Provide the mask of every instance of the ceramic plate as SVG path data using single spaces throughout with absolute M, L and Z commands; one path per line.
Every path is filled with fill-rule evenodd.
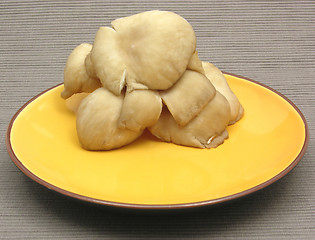
M 228 127 L 229 137 L 224 143 L 215 149 L 199 149 L 161 142 L 147 133 L 135 142 L 120 149 L 109 151 L 86 151 L 81 148 L 77 138 L 75 124 L 75 115 L 66 109 L 64 100 L 60 98 L 60 93 L 63 89 L 63 85 L 58 85 L 40 94 L 29 101 L 15 114 L 10 123 L 7 134 L 7 149 L 13 161 L 22 172 L 35 181 L 51 189 L 68 196 L 97 204 L 131 208 L 167 209 L 172 208 L 184 208 L 217 204 L 244 196 L 261 189 L 278 180 L 290 171 L 300 160 L 306 149 L 308 140 L 308 131 L 305 119 L 297 107 L 280 93 L 254 81 L 229 74 L 225 74 L 230 86 L 238 97 L 245 110 L 243 118 L 235 124 Z

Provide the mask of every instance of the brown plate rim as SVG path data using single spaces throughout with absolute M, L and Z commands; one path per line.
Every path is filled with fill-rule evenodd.
M 25 103 L 13 116 L 8 126 L 6 137 L 6 145 L 9 156 L 17 167 L 27 176 L 34 181 L 52 190 L 69 197 L 83 201 L 96 204 L 107 206 L 132 209 L 156 209 L 160 210 L 165 209 L 182 209 L 214 205 L 237 199 L 246 196 L 262 189 L 279 180 L 287 174 L 299 163 L 306 151 L 309 140 L 309 132 L 307 123 L 305 117 L 296 105 L 284 95 L 270 87 L 254 80 L 242 76 L 226 72 L 222 72 L 225 74 L 243 79 L 252 82 L 265 88 L 275 93 L 285 100 L 297 111 L 304 123 L 305 129 L 305 137 L 303 146 L 297 157 L 294 159 L 288 167 L 270 179 L 258 185 L 241 192 L 220 198 L 196 202 L 177 204 L 137 204 L 118 202 L 114 202 L 90 197 L 71 192 L 56 186 L 42 179 L 34 174 L 22 164 L 22 163 L 14 153 L 11 143 L 11 131 L 15 120 L 24 109 L 27 106 L 36 99 L 47 92 L 63 84 L 63 83 L 58 84 L 38 94 Z

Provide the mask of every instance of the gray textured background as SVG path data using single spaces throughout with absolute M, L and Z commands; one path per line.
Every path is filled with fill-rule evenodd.
M 315 219 L 314 158 L 315 110 L 314 105 L 315 79 L 315 1 L 187 1 L 128 1 L 124 0 L 112 1 L 2 1 L 0 3 L 0 77 L 1 84 L 0 127 L 1 138 L 0 146 L 0 239 L 107 239 L 138 238 L 220 239 L 315 239 Z M 168 212 L 158 213 L 117 210 L 94 206 L 69 199 L 48 190 L 32 181 L 16 168 L 6 152 L 5 135 L 9 121 L 16 111 L 29 99 L 43 90 L 62 82 L 64 66 L 68 55 L 75 46 L 83 42 L 92 42 L 98 27 L 108 25 L 116 18 L 152 9 L 168 10 L 176 12 L 184 17 L 193 25 L 198 39 L 197 46 L 201 59 L 213 62 L 222 70 L 257 80 L 281 92 L 296 104 L 304 114 L 309 124 L 310 138 L 308 150 L 297 167 L 284 178 L 262 191 L 227 205 L 195 211 Z

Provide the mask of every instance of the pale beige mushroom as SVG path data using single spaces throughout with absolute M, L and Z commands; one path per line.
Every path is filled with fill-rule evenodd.
M 200 148 L 209 148 L 216 147 L 224 141 L 228 136 L 226 129 L 230 119 L 230 108 L 229 104 L 224 96 L 218 92 L 216 92 L 215 96 L 196 117 L 184 126 L 178 125 L 170 112 L 164 106 L 160 118 L 156 124 L 149 128 L 151 133 L 163 141 L 172 142 L 176 144 Z
M 100 80 L 103 86 L 112 92 L 116 95 L 120 95 L 121 92 L 125 85 L 126 69 L 125 63 L 126 59 L 121 47 L 120 40 L 115 30 L 111 28 L 107 27 L 101 27 L 97 32 L 95 38 L 93 47 L 91 53 L 91 60 L 94 67 L 95 73 Z
M 203 67 L 202 61 L 199 58 L 198 53 L 199 52 L 195 51 L 190 60 L 188 64 L 187 69 L 190 70 L 198 72 L 202 74 L 205 74 Z
M 98 78 L 95 71 L 94 66 L 91 59 L 91 53 L 88 53 L 88 54 L 85 59 L 85 66 L 87 74 L 92 78 Z
M 222 72 L 212 64 L 200 61 L 196 48 L 196 37 L 191 25 L 183 18 L 175 13 L 155 10 L 117 19 L 112 22 L 112 27 L 100 27 L 96 34 L 93 46 L 89 44 L 81 44 L 70 54 L 65 70 L 65 89 L 62 93 L 62 98 L 70 98 L 66 103 L 68 108 L 77 113 L 77 134 L 82 147 L 88 150 L 108 150 L 122 147 L 136 140 L 147 127 L 153 135 L 164 141 L 187 146 L 202 148 L 209 148 L 216 147 L 228 137 L 227 126 L 239 120 L 243 113 L 243 109 L 237 98 L 231 90 Z M 81 98 L 79 92 L 93 92 Z
M 242 117 L 244 110 L 238 99 L 229 86 L 226 79 L 222 73 L 214 64 L 207 62 L 202 62 L 203 67 L 205 71 L 206 76 L 214 86 L 216 89 L 218 91 L 225 96 L 230 105 L 231 111 L 231 115 L 230 124 L 232 124 L 236 122 Z
M 156 123 L 161 113 L 162 109 L 162 100 L 157 91 L 141 89 L 142 90 L 134 90 L 130 92 L 128 91 L 126 92 L 122 108 L 119 119 L 119 127 L 124 129 L 125 128 L 136 131 L 142 130 L 147 127 L 151 126 Z
M 167 90 L 159 92 L 163 101 L 172 115 L 175 120 L 179 125 L 184 126 L 202 111 L 202 110 L 215 95 L 216 91 L 212 84 L 210 82 L 203 74 L 190 70 L 186 70 L 180 79 L 172 87 Z
M 143 89 L 162 90 L 167 89 L 173 85 L 185 71 L 190 60 L 196 48 L 196 37 L 193 29 L 189 23 L 183 18 L 175 13 L 155 10 L 141 13 L 127 17 L 122 18 L 112 21 L 112 28 L 102 27 L 97 32 L 91 54 L 91 59 L 93 63 L 96 74 L 100 79 L 103 85 L 118 96 L 126 83 L 129 89 Z
M 119 37 L 122 49 L 126 55 L 126 61 L 128 76 L 127 80 L 130 86 L 136 89 L 140 88 L 139 83 L 151 89 L 158 90 L 167 89 L 173 85 L 183 73 L 186 69 L 189 61 L 196 48 L 196 37 L 192 26 L 182 17 L 172 12 L 154 10 L 115 20 L 112 23 L 113 28 L 115 29 Z
M 99 88 L 82 100 L 82 101 L 77 111 L 77 134 L 82 147 L 88 150 L 109 150 L 122 147 L 132 142 L 142 134 L 142 131 L 132 131 L 128 129 L 122 129 L 118 128 L 118 121 L 123 103 L 123 95 L 118 96 L 103 88 Z
M 66 99 L 70 97 L 76 93 L 87 92 L 91 92 L 102 86 L 99 80 L 95 78 L 91 78 L 87 73 L 85 66 L 85 59 L 91 50 L 93 45 L 87 43 L 83 43 L 76 47 L 69 56 L 64 70 L 64 89 L 61 94 L 62 98 Z
M 66 107 L 71 111 L 74 113 L 76 113 L 79 106 L 82 100 L 89 95 L 89 93 L 81 92 L 83 93 L 78 93 L 74 94 L 70 97 L 65 100 Z

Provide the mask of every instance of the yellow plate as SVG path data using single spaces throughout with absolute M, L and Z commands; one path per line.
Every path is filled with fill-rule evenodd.
M 252 80 L 226 74 L 228 82 L 245 109 L 245 114 L 241 120 L 228 128 L 230 137 L 216 149 L 198 149 L 161 142 L 147 133 L 135 142 L 120 149 L 101 152 L 91 152 L 82 149 L 78 141 L 75 128 L 75 115 L 66 109 L 65 102 L 59 97 L 64 85 L 56 86 L 38 95 L 25 104 L 15 115 L 10 123 L 7 134 L 7 148 L 10 156 L 19 169 L 33 180 L 49 188 L 66 195 L 86 201 L 106 205 L 133 208 L 155 208 L 162 209 L 191 207 L 216 204 L 237 198 L 259 190 L 278 180 L 290 171 L 300 160 L 306 149 L 308 141 L 308 131 L 305 119 L 296 106 L 281 94 Z

